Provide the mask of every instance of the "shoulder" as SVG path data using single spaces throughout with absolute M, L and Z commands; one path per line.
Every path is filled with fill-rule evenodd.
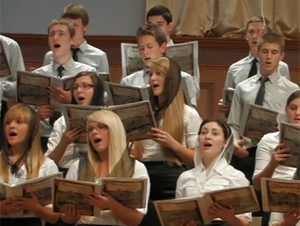
M 288 64 L 282 61 L 279 62 L 279 67 L 288 68 Z
M 193 168 L 193 169 L 185 171 L 182 173 L 180 175 L 177 181 L 177 187 L 180 188 L 178 187 L 183 187 L 185 184 L 192 183 L 196 180 L 195 174 L 196 168 Z
M 248 55 L 247 57 L 244 58 L 230 65 L 229 70 L 234 70 L 238 69 L 242 66 L 246 64 L 244 63 L 248 63 L 249 59 Z
M 74 62 L 74 64 L 76 68 L 80 68 L 81 71 L 92 71 L 92 72 L 97 70 L 93 67 L 89 65 L 82 63 L 78 62 Z
M 43 163 L 40 168 L 40 171 L 43 175 L 44 173 L 49 174 L 58 173 L 59 171 L 57 166 L 54 162 L 53 160 L 48 157 L 45 157 L 45 159 Z
M 276 132 L 268 133 L 263 136 L 259 142 L 258 145 L 264 144 L 268 144 L 270 142 L 275 143 L 273 142 L 277 143 L 278 142 L 279 144 L 279 133 L 278 131 Z
M 52 51 L 48 51 L 45 55 L 45 57 L 47 57 L 48 58 L 53 56 L 53 52 Z
M 77 160 L 70 165 L 72 166 L 70 166 L 66 175 L 66 179 L 75 180 L 77 180 L 78 175 L 78 171 L 79 167 L 80 159 Z
M 40 74 L 52 72 L 53 71 L 52 68 L 52 64 L 48 64 L 48 65 L 43 66 L 34 70 L 33 73 L 40 73 Z
M 106 56 L 106 53 L 100 49 L 89 44 L 87 44 L 88 50 L 95 53 L 99 56 Z
M 146 168 L 144 164 L 141 162 L 137 160 L 135 160 L 134 171 L 134 173 L 132 177 L 133 178 L 148 177 L 148 173 Z
M 184 107 L 184 115 L 186 115 L 188 117 L 199 116 L 198 111 L 194 108 L 190 106 L 185 104 Z
M 18 43 L 14 40 L 8 37 L 1 35 L 0 36 L 0 40 L 1 40 L 3 45 L 5 45 L 9 47 L 17 46 L 19 47 Z
M 231 182 L 234 186 L 232 187 L 236 187 L 235 185 L 237 184 L 241 186 L 248 186 L 249 184 L 249 182 L 246 177 L 244 173 L 243 172 L 236 169 L 233 166 L 229 165 L 228 165 L 225 169 L 223 173 L 222 172 L 222 176 L 227 177 Z
M 132 80 L 136 77 L 138 76 L 142 76 L 143 74 L 143 70 L 142 70 L 135 72 L 129 75 L 122 79 L 122 82 L 126 83 Z

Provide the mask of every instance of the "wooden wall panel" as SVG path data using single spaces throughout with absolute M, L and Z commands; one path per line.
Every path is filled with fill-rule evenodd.
M 222 95 L 222 90 L 228 68 L 231 64 L 244 57 L 248 54 L 248 49 L 247 42 L 243 39 L 208 38 L 196 37 L 173 37 L 174 43 L 179 43 L 197 40 L 199 41 L 199 62 L 201 78 L 201 97 L 198 102 L 198 110 L 202 118 L 210 117 L 221 118 L 225 117 L 217 110 L 217 104 Z M 106 52 L 109 60 L 111 77 L 113 82 L 119 82 L 122 74 L 121 65 L 121 56 L 120 45 L 122 42 L 131 43 L 135 43 L 135 37 L 131 36 L 88 36 L 87 39 L 89 43 L 101 49 Z M 12 38 L 18 42 L 21 47 L 27 69 L 41 67 L 44 55 L 49 49 L 47 42 L 47 35 L 23 34 L 2 34 Z M 299 40 L 293 40 L 291 41 L 286 41 L 286 48 L 284 61 L 289 64 L 292 81 L 300 85 L 300 60 L 299 51 L 300 49 Z

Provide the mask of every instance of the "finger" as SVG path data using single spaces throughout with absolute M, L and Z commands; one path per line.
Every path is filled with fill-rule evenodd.
M 163 131 L 157 128 L 153 127 L 151 127 L 151 131 L 155 133 L 159 133 L 163 132 Z
M 73 216 L 76 216 L 76 212 L 75 205 L 70 205 L 70 211 Z

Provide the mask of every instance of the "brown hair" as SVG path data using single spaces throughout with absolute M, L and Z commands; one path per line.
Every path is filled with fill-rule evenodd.
M 27 172 L 27 179 L 38 178 L 40 166 L 44 163 L 45 157 L 40 147 L 40 120 L 36 112 L 29 106 L 25 104 L 20 104 L 20 103 L 11 107 L 7 112 L 4 119 L 4 124 L 9 121 L 21 117 L 28 126 L 28 130 L 25 144 L 23 150 L 23 157 L 30 161 L 25 161 L 25 165 Z M 10 166 L 9 157 L 11 154 L 11 147 L 5 136 L 4 141 L 3 148 L 0 155 L 0 175 L 2 175 L 4 182 L 8 184 L 9 176 L 9 168 Z M 3 132 L 6 130 L 4 125 Z
M 155 115 L 158 122 L 161 118 L 160 115 L 160 111 L 164 109 L 163 122 L 161 129 L 165 131 L 170 134 L 175 140 L 181 144 L 183 140 L 184 134 L 184 95 L 183 90 L 181 84 L 181 73 L 179 65 L 175 62 L 165 57 L 160 57 L 151 60 L 147 65 L 148 67 L 157 69 L 166 76 L 165 84 L 163 89 L 164 99 L 161 105 L 159 105 L 157 97 L 156 98 L 153 94 L 151 89 L 150 93 L 150 97 L 151 103 L 153 110 L 156 110 Z M 169 160 L 169 161 L 180 165 L 181 162 L 174 152 L 164 146 L 161 146 L 161 149 Z M 133 154 L 136 158 L 141 159 L 143 154 L 143 145 L 142 140 L 134 143 Z
M 65 19 L 61 18 L 62 19 L 56 19 L 51 22 L 48 27 L 48 35 L 50 31 L 50 28 L 55 25 L 65 25 L 68 29 L 71 38 L 75 36 L 75 28 L 74 24 L 69 21 Z
M 278 34 L 273 32 L 268 32 L 270 33 L 266 33 L 261 36 L 258 42 L 258 50 L 260 50 L 261 49 L 263 44 L 266 43 L 275 43 L 279 45 L 282 52 L 284 52 L 284 48 L 285 44 L 284 40 L 282 36 Z
M 272 30 L 270 26 L 270 21 L 266 18 L 259 16 L 260 17 L 256 16 L 251 18 L 249 19 L 251 20 L 248 20 L 245 27 L 245 31 L 246 33 L 248 32 L 248 28 L 251 23 L 259 22 L 264 23 L 264 21 L 267 29 L 267 32 L 272 32 Z
M 61 15 L 61 18 L 77 19 L 81 19 L 83 25 L 85 26 L 89 24 L 89 16 L 87 11 L 82 5 L 78 4 L 68 4 L 64 9 Z
M 163 43 L 167 43 L 167 39 L 164 32 L 163 31 L 158 25 L 154 24 L 146 24 L 141 26 L 137 29 L 136 36 L 138 40 L 141 36 L 144 36 L 149 35 L 154 37 L 156 41 L 159 45 L 160 47 Z

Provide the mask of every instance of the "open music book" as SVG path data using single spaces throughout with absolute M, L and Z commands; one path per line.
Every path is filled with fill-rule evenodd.
M 94 112 L 101 109 L 110 110 L 116 113 L 120 118 L 125 128 L 127 135 L 128 141 L 148 139 L 148 133 L 152 127 L 157 127 L 156 124 L 151 106 L 149 101 L 141 101 L 133 103 L 121 105 L 116 105 L 110 106 L 106 108 L 98 106 L 78 105 L 63 105 L 63 114 L 65 118 L 67 126 L 73 126 L 81 127 L 84 132 L 80 138 L 75 141 L 75 143 L 86 143 L 86 121 L 88 116 Z
M 278 112 L 275 111 L 270 109 L 264 108 L 264 107 L 252 104 L 245 104 L 240 123 L 239 135 L 248 138 L 259 141 L 265 134 L 272 132 L 272 128 L 277 126 L 277 122 L 276 117 L 277 119 Z
M 146 100 L 149 100 L 149 91 L 150 87 L 149 85 L 145 87 L 139 87 L 123 85 L 115 83 L 108 82 L 104 82 L 104 87 L 108 95 L 108 105 L 119 105 L 124 104 L 133 103 Z
M 54 76 L 45 75 L 24 71 L 17 71 L 17 103 L 23 103 L 36 106 L 45 105 L 49 105 L 51 104 L 59 107 L 60 103 L 50 98 L 47 89 L 50 86 L 55 85 L 65 90 L 70 90 L 72 85 L 74 81 L 75 75 L 66 77 L 59 78 Z
M 234 207 L 236 216 L 238 214 L 252 212 L 259 210 L 259 206 L 255 192 L 253 186 L 246 187 L 227 189 L 211 192 L 206 194 L 202 197 L 190 198 L 184 198 L 168 200 L 156 201 L 154 203 L 157 212 L 162 226 L 177 225 L 184 219 L 195 222 L 197 226 L 200 226 L 208 224 L 214 219 L 207 214 L 207 209 L 215 202 L 220 204 L 225 207 L 229 207 L 230 204 Z
M 3 200 L 7 198 L 13 198 L 18 196 L 25 197 L 30 197 L 30 193 L 33 193 L 38 199 L 40 204 L 44 206 L 48 205 L 52 203 L 52 180 L 55 178 L 61 178 L 63 174 L 59 173 L 54 174 L 43 177 L 40 177 L 32 179 L 27 180 L 18 184 L 9 184 L 1 182 L 0 183 L 0 199 Z M 21 215 L 25 213 L 21 212 L 19 213 L 14 213 L 14 215 Z
M 197 68 L 198 64 L 198 44 L 197 40 L 192 42 L 189 42 L 176 44 L 168 46 L 166 56 L 172 59 L 178 63 L 182 71 L 183 71 L 193 76 L 197 76 L 198 70 Z M 122 79 L 129 75 L 133 73 L 144 69 L 145 65 L 140 57 L 139 50 L 137 44 L 127 43 L 121 43 L 121 47 L 122 69 Z
M 283 143 L 285 148 L 289 148 L 289 153 L 291 153 L 291 156 L 289 157 L 284 161 L 280 162 L 281 165 L 297 168 L 300 164 L 300 126 L 295 125 L 287 123 L 281 123 L 280 128 L 280 143 Z
M 267 212 L 279 212 L 284 213 L 288 210 L 292 208 L 299 208 L 300 204 L 300 180 L 287 180 L 267 178 L 261 178 L 261 188 L 262 198 L 263 210 Z

